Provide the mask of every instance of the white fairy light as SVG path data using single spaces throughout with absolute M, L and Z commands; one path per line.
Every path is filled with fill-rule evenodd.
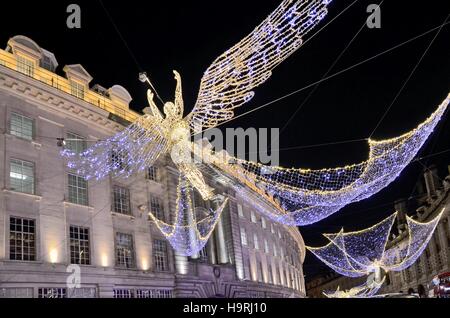
M 390 248 L 387 248 L 388 238 L 395 220 L 396 213 L 370 228 L 361 231 L 345 233 L 343 230 L 335 234 L 325 234 L 324 236 L 331 242 L 321 248 L 308 247 L 306 248 L 333 270 L 342 275 L 349 277 L 359 277 L 367 275 L 371 273 L 376 273 L 382 269 L 386 272 L 393 271 L 401 271 L 409 267 L 417 260 L 424 250 L 431 239 L 434 232 L 444 211 L 444 208 L 440 214 L 430 221 L 425 223 L 418 222 L 407 216 L 408 236 L 406 240 Z

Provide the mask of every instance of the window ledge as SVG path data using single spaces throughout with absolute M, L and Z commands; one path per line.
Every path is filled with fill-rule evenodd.
M 132 215 L 124 214 L 117 212 L 111 211 L 111 215 L 114 216 L 125 218 L 127 218 L 131 220 L 135 220 L 135 217 Z
M 86 208 L 90 210 L 94 210 L 94 207 L 88 205 L 84 205 L 75 203 L 73 203 L 65 200 L 63 201 L 64 205 L 69 205 L 73 206 L 78 207 Z
M 26 193 L 13 190 L 4 188 L 3 191 L 4 192 L 10 194 L 17 194 L 19 195 L 28 197 L 33 198 L 37 201 L 40 201 L 42 198 L 42 196 L 38 196 L 40 195 Z

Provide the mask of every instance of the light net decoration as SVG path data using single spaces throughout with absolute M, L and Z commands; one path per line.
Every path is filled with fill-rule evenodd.
M 444 211 L 443 209 L 440 214 L 430 221 L 425 223 L 418 222 L 407 216 L 408 235 L 405 240 L 390 248 L 387 248 L 388 238 L 396 217 L 396 213 L 370 228 L 361 231 L 345 233 L 342 229 L 339 233 L 333 234 L 325 234 L 324 236 L 331 241 L 330 243 L 320 248 L 308 247 L 306 248 L 333 270 L 342 275 L 349 277 L 359 277 L 379 272 L 380 270 L 389 271 L 401 271 L 409 267 L 417 260 L 428 244 Z
M 166 238 L 175 250 L 181 255 L 192 256 L 198 253 L 204 248 L 218 221 L 228 201 L 228 198 L 221 200 L 215 209 L 208 210 L 194 207 L 192 201 L 192 188 L 185 178 L 180 175 L 177 191 L 176 209 L 173 222 L 167 223 L 159 219 L 154 213 L 150 212 L 149 216 Z
M 280 167 L 265 166 L 261 164 L 240 159 L 226 155 L 221 154 L 207 156 L 209 161 L 217 168 L 236 178 L 240 182 L 249 187 L 272 204 L 272 212 L 258 206 L 254 207 L 276 221 L 289 225 L 306 225 L 314 223 L 323 219 L 338 211 L 348 204 L 362 200 L 371 196 L 384 188 L 394 180 L 412 160 L 433 131 L 445 112 L 450 101 L 450 94 L 433 114 L 424 122 L 415 129 L 399 137 L 381 141 L 369 140 L 369 159 L 359 164 L 336 168 L 316 170 L 304 169 L 288 169 Z
M 328 298 L 370 298 L 376 295 L 381 288 L 385 280 L 385 276 L 379 283 L 374 280 L 370 282 L 367 282 L 359 286 L 354 287 L 348 290 L 342 290 L 338 287 L 336 291 L 323 291 L 323 294 Z

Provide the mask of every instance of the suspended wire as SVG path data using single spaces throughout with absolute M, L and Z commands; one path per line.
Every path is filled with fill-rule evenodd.
M 450 16 L 450 14 L 449 14 L 444 21 L 431 41 L 424 52 L 404 83 L 403 84 L 393 100 L 386 110 L 381 118 L 371 133 L 369 137 L 369 138 L 373 138 L 372 137 L 375 132 L 387 115 L 392 107 L 400 96 L 403 91 L 407 85 L 425 57 L 434 43 L 437 38 L 438 37 Z
M 423 37 L 436 30 L 442 27 L 442 24 L 425 32 L 407 40 L 375 55 L 346 68 L 322 79 L 307 85 L 301 88 L 280 97 L 253 109 L 227 120 L 220 123 L 214 127 L 208 128 L 199 132 L 194 133 L 193 136 L 223 125 L 227 123 L 267 107 L 287 98 L 303 91 L 314 86 L 319 83 L 326 81 L 344 73 L 364 64 L 377 58 L 381 56 L 391 52 L 416 40 Z M 448 25 L 450 22 L 445 22 L 444 26 Z
M 334 61 L 329 68 L 322 77 L 321 80 L 328 76 L 330 72 L 331 72 L 347 51 L 359 35 L 366 27 L 367 23 L 367 19 L 361 27 L 346 46 L 344 49 L 338 56 Z M 294 112 L 290 117 L 283 127 L 281 129 L 279 134 L 282 135 L 281 134 L 287 127 L 292 121 L 298 113 L 309 100 L 319 87 L 321 83 L 320 81 L 310 92 L 300 105 Z M 376 10 L 376 12 L 380 10 L 381 5 L 383 4 L 384 0 L 382 0 L 379 4 Z
M 102 0 L 98 0 L 101 6 L 105 12 L 114 29 L 123 43 L 132 59 L 134 62 L 137 68 L 140 73 L 144 71 L 137 59 L 127 42 L 114 21 L 111 15 L 105 6 Z M 165 103 L 164 102 L 150 81 L 149 80 L 150 85 L 155 93 L 157 97 L 161 102 L 163 104 Z

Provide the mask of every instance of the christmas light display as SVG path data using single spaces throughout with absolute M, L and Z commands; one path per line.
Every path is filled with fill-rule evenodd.
M 379 273 L 382 269 L 386 272 L 391 271 L 401 271 L 412 265 L 419 257 L 425 249 L 435 230 L 444 211 L 444 208 L 440 214 L 430 221 L 425 223 L 420 223 L 407 216 L 407 222 L 408 234 L 405 240 L 387 249 L 388 238 L 396 217 L 396 213 L 370 228 L 365 230 L 346 233 L 342 230 L 339 233 L 323 235 L 331 241 L 327 245 L 318 248 L 308 247 L 306 248 L 333 270 L 342 275 L 349 277 L 359 277 L 367 275 L 371 273 Z
M 298 49 L 308 34 L 325 18 L 330 0 L 284 0 L 253 32 L 217 58 L 206 71 L 201 81 L 197 101 L 191 113 L 183 118 L 184 108 L 180 75 L 174 71 L 177 83 L 174 102 L 165 102 L 162 114 L 153 100 L 152 90 L 148 92 L 149 107 L 143 110 L 145 114 L 122 131 L 111 137 L 96 143 L 80 154 L 66 149 L 61 152 L 67 159 L 67 166 L 85 179 L 102 179 L 109 175 L 116 177 L 128 177 L 149 167 L 162 155 L 170 154 L 173 161 L 180 172 L 181 178 L 178 193 L 176 217 L 172 224 L 168 224 L 151 215 L 159 229 L 179 252 L 188 255 L 197 252 L 209 235 L 227 200 L 208 217 L 198 221 L 190 202 L 187 188 L 191 186 L 196 189 L 204 200 L 212 200 L 216 197 L 213 189 L 206 182 L 199 165 L 192 160 L 193 146 L 190 140 L 192 134 L 217 125 L 233 117 L 235 109 L 247 102 L 254 96 L 253 89 L 265 82 L 271 76 L 273 69 Z M 447 107 L 448 98 L 429 119 L 415 130 L 398 138 L 382 141 L 369 141 L 370 151 L 368 160 L 360 164 L 342 168 L 318 170 L 286 169 L 279 167 L 268 167 L 234 158 L 224 161 L 212 153 L 206 154 L 207 163 L 216 170 L 237 180 L 236 189 L 244 185 L 253 191 L 251 203 L 260 212 L 278 222 L 290 225 L 303 225 L 316 222 L 336 212 L 346 205 L 366 198 L 377 192 L 394 180 L 415 155 L 433 130 Z
M 323 291 L 323 294 L 328 298 L 370 298 L 377 294 L 381 288 L 385 280 L 385 276 L 379 283 L 374 280 L 370 281 L 372 282 L 367 282 L 359 286 L 354 287 L 348 290 L 342 290 L 338 287 L 336 291 Z
M 271 209 L 257 202 L 249 201 L 259 211 L 275 221 L 289 225 L 308 225 L 324 219 L 349 204 L 369 197 L 384 188 L 394 180 L 412 160 L 435 128 L 447 108 L 450 101 L 450 94 L 429 118 L 415 129 L 399 137 L 381 141 L 369 140 L 369 159 L 359 164 L 337 168 L 317 170 L 287 168 L 267 166 L 233 157 L 213 154 L 205 156 L 210 163 L 217 168 L 236 178 L 239 182 L 249 187 L 270 203 Z
M 205 246 L 217 223 L 227 203 L 228 199 L 217 199 L 218 204 L 215 210 L 211 209 L 207 214 L 202 209 L 194 208 L 191 198 L 192 188 L 185 178 L 180 175 L 177 190 L 177 195 L 176 208 L 173 223 L 169 224 L 157 218 L 157 216 L 150 210 L 149 215 L 151 219 L 173 247 L 180 255 L 191 256 L 195 255 Z

